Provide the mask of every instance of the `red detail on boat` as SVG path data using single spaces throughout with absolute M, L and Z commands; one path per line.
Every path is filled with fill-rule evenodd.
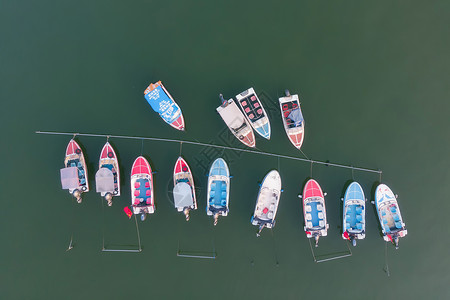
M 152 171 L 151 172 L 151 168 L 148 162 L 144 157 L 140 156 L 134 161 L 136 162 L 133 163 L 131 175 L 142 174 L 144 174 L 151 175 Z
M 151 196 L 151 190 L 146 190 L 146 196 Z
M 250 108 L 248 107 L 246 108 L 245 109 L 246 114 L 247 113 L 250 112 Z
M 259 103 L 254 103 L 254 107 L 257 108 L 260 106 Z
M 134 202 L 134 205 L 139 205 L 140 203 L 140 199 L 138 198 L 136 198 Z
M 306 184 L 304 189 L 303 198 L 304 199 L 306 199 L 310 197 L 322 197 L 323 199 L 323 193 L 321 188 L 319 184 L 314 179 L 310 179 Z
M 151 205 L 152 203 L 152 202 L 151 198 L 147 198 L 146 203 L 146 204 Z
M 134 192 L 134 196 L 137 197 L 140 195 L 140 191 L 139 190 L 135 190 Z
M 135 182 L 135 185 L 134 185 L 137 190 L 140 186 L 140 183 L 139 182 Z
M 150 188 L 150 183 L 151 182 L 147 181 L 145 183 L 145 188 Z
M 387 236 L 390 240 L 393 244 L 394 242 L 391 235 L 389 234 L 387 234 Z
M 307 231 L 304 232 L 308 235 L 311 235 L 311 232 Z
M 247 106 L 247 102 L 244 100 L 241 102 L 242 106 Z
M 182 115 L 180 115 L 177 119 L 170 124 L 173 127 L 179 130 L 184 130 L 184 120 Z
M 81 149 L 77 143 L 72 139 L 69 143 L 66 149 L 66 156 L 69 155 L 75 154 L 78 149 L 81 151 Z
M 133 214 L 129 207 L 124 207 L 124 209 L 123 209 L 126 214 L 130 219 L 132 215 Z
M 343 234 L 343 235 L 346 239 L 350 240 L 350 239 L 349 235 L 347 231 L 346 230 Z
M 269 210 L 267 207 L 263 209 L 263 213 L 266 214 L 267 214 L 267 213 Z

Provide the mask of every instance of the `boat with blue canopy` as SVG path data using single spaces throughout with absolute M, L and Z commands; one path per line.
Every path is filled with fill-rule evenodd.
M 388 242 L 391 241 L 395 246 L 397 250 L 398 248 L 399 237 L 403 237 L 407 235 L 407 230 L 402 218 L 396 196 L 388 186 L 384 184 L 377 185 L 375 192 L 375 203 L 378 216 L 380 224 L 382 229 L 383 239 Z
M 159 81 L 154 84 L 150 84 L 144 92 L 144 96 L 147 101 L 155 112 L 159 113 L 159 114 L 164 121 L 176 129 L 184 131 L 185 128 L 184 119 L 180 108 L 173 98 L 160 81 Z
M 343 229 L 342 238 L 348 240 L 352 242 L 353 246 L 356 246 L 356 239 L 365 239 L 365 203 L 366 201 L 363 190 L 361 186 L 358 182 L 353 182 L 347 187 L 343 200 Z
M 279 172 L 276 170 L 272 170 L 265 176 L 261 184 L 257 199 L 255 208 L 254 213 L 251 219 L 251 223 L 256 226 L 259 226 L 259 230 L 256 236 L 259 236 L 264 227 L 271 228 L 275 227 L 275 219 L 277 211 L 282 190 L 281 185 L 281 178 Z
M 207 203 L 206 207 L 207 215 L 213 216 L 214 220 L 214 225 L 217 225 L 219 215 L 220 216 L 227 216 L 229 211 L 230 180 L 230 176 L 228 167 L 224 159 L 218 157 L 212 164 L 210 170 L 208 178 L 207 193 Z
M 253 88 L 249 88 L 236 96 L 236 100 L 244 113 L 245 117 L 258 134 L 267 139 L 270 140 L 271 132 L 270 122 L 269 121 L 268 116 L 262 104 Z

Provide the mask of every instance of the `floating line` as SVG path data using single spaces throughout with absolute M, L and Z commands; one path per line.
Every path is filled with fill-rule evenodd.
M 300 161 L 308 162 L 312 164 L 317 164 L 336 167 L 350 169 L 367 172 L 382 174 L 382 171 L 368 168 L 357 167 L 353 166 L 335 163 L 332 163 L 328 161 L 319 161 L 310 159 L 295 157 L 279 154 L 251 150 L 232 147 L 219 145 L 196 142 L 184 140 L 168 139 L 162 138 L 133 136 L 115 135 L 84 133 L 57 132 L 43 131 L 35 131 L 36 134 L 58 135 L 75 136 L 100 137 L 104 137 L 126 139 L 148 140 L 166 142 L 180 143 L 202 146 L 210 147 L 219 148 L 226 150 L 231 150 L 263 155 L 276 157 Z
M 309 237 L 308 239 L 312 255 L 315 263 L 319 263 L 329 261 L 343 258 L 352 256 L 352 252 L 348 244 L 348 242 L 346 242 L 346 245 L 348 249 L 348 252 L 344 252 L 345 254 L 337 256 L 327 258 L 319 259 L 317 258 L 320 257 L 328 256 L 334 253 L 317 256 L 316 256 L 311 243 L 311 239 Z M 339 252 L 337 253 L 341 253 L 343 252 Z

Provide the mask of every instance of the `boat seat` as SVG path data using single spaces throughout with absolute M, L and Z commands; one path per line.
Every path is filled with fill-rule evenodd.
M 310 205 L 311 204 L 307 204 L 305 207 L 306 212 L 311 212 L 312 210 L 312 209 Z
M 246 107 L 245 110 L 246 113 L 249 113 L 250 112 L 250 108 L 248 107 Z
M 140 203 L 140 198 L 135 198 L 134 203 L 134 205 L 139 205 Z
M 323 209 L 323 205 L 319 203 L 317 205 L 317 209 L 318 211 L 322 211 Z
M 223 191 L 221 194 L 221 198 L 222 200 L 226 200 L 227 194 L 227 193 Z
M 351 220 L 351 215 L 350 214 L 346 214 L 346 218 L 347 220 Z
M 325 219 L 324 218 L 324 214 L 321 212 L 318 213 L 318 218 L 321 220 Z
M 140 187 L 140 183 L 137 181 L 136 180 L 134 187 L 137 189 Z
M 222 184 L 221 187 L 222 192 L 226 191 L 227 187 L 226 184 Z
M 382 209 L 381 214 L 382 216 L 386 216 L 386 212 L 383 210 Z
M 149 197 L 148 199 L 147 197 L 146 204 L 150 205 L 151 203 L 151 198 Z
M 260 107 L 259 103 L 255 102 L 254 105 L 255 109 L 256 108 Z
M 355 209 L 356 213 L 358 214 L 362 214 L 362 207 L 361 206 L 357 206 Z
M 151 190 L 149 189 L 150 190 L 146 190 L 146 196 L 151 196 Z
M 363 229 L 362 228 L 362 224 L 363 223 L 360 222 L 356 223 L 356 228 L 359 230 Z
M 393 217 L 394 221 L 396 222 L 400 221 L 400 218 L 398 214 L 394 214 Z
M 212 185 L 210 187 L 211 191 L 214 191 L 216 187 L 216 183 L 214 182 L 210 184 Z
M 382 218 L 383 224 L 387 224 L 388 223 L 387 219 L 383 218 L 383 220 Z
M 137 188 L 134 192 L 134 196 L 137 197 L 140 195 L 140 192 Z
M 385 225 L 384 228 L 386 233 L 390 233 L 390 229 L 389 226 Z
M 271 219 L 273 218 L 273 212 L 271 211 L 269 211 L 267 215 L 268 218 Z
M 351 229 L 351 227 L 350 223 L 346 223 L 345 227 L 347 228 L 345 229 Z
M 87 182 L 86 181 L 85 178 L 81 178 L 80 180 L 80 184 L 83 185 Z
M 360 215 L 356 215 L 356 218 L 357 222 L 361 222 L 362 220 L 362 216 Z
M 225 207 L 227 203 L 227 201 L 226 200 L 222 200 L 221 202 L 221 206 L 224 206 Z
M 151 182 L 147 181 L 145 183 L 145 188 L 150 188 L 150 183 Z
M 395 212 L 397 211 L 395 206 L 391 206 L 393 207 L 390 207 L 390 211 L 393 213 L 397 213 Z
M 262 113 L 262 109 L 258 109 L 257 112 L 260 116 Z
M 312 228 L 313 226 L 312 227 L 312 222 L 306 222 L 306 227 L 308 228 Z
M 311 219 L 312 221 L 312 217 L 311 214 L 307 213 L 305 216 L 306 220 L 310 221 Z
M 212 197 L 210 197 L 209 202 L 210 205 L 214 204 L 214 198 Z
M 275 205 L 274 204 L 270 204 L 269 209 L 270 211 L 274 211 L 275 209 Z M 273 198 L 272 199 L 273 201 Z
M 322 227 L 324 227 L 325 224 L 323 220 L 320 220 L 319 222 L 319 226 Z
M 79 168 L 83 168 L 83 166 L 80 161 L 78 161 L 77 166 Z
M 401 222 L 397 221 L 396 223 L 395 221 L 395 225 L 397 229 L 403 228 L 402 227 L 402 226 Z

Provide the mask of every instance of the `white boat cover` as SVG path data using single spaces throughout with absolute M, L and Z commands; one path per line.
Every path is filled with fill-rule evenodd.
M 61 169 L 60 170 L 60 175 L 61 179 L 62 189 L 75 189 L 79 187 L 80 186 L 79 181 L 78 172 L 78 168 L 76 167 L 69 167 Z
M 176 184 L 173 190 L 174 200 L 174 204 L 176 208 L 180 207 L 184 208 L 185 207 L 189 207 L 193 205 L 193 203 L 192 190 L 190 185 L 184 182 L 179 182 L 181 183 Z
M 226 124 L 230 127 L 236 130 L 237 129 L 242 126 L 242 124 L 246 122 L 242 113 L 234 102 L 231 102 L 224 108 L 218 111 L 221 116 Z
M 288 116 L 293 122 L 296 126 L 300 125 L 303 120 L 303 117 L 300 109 L 295 109 L 291 111 L 291 112 Z
M 101 193 L 112 193 L 115 191 L 114 182 L 114 176 L 111 170 L 107 168 L 103 167 L 98 170 L 95 177 L 96 181 L 96 192 Z

